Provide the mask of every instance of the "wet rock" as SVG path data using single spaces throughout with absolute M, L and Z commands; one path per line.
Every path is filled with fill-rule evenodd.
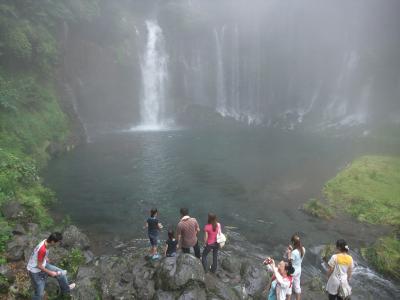
M 99 276 L 95 267 L 83 266 L 79 268 L 76 279 L 79 281 L 85 279 L 97 279 Z
M 26 227 L 29 234 L 33 235 L 37 235 L 37 234 L 39 231 L 39 225 L 35 223 L 27 223 Z
M 68 257 L 69 252 L 67 249 L 60 247 L 54 247 L 49 250 L 49 257 L 52 262 L 57 265 L 58 264 L 66 258 Z
M 77 228 L 76 226 L 70 225 L 64 230 L 62 243 L 63 247 L 70 248 L 78 248 L 82 250 L 86 250 L 90 248 L 90 243 L 88 237 Z
M 229 286 L 223 282 L 214 275 L 208 274 L 206 274 L 206 278 L 205 282 L 207 290 L 221 299 L 226 300 L 240 300 L 240 299 L 234 289 L 233 289 Z
M 262 293 L 266 286 L 270 277 L 266 270 L 261 267 L 255 266 L 250 264 L 246 264 L 243 268 L 242 272 L 242 276 L 245 289 L 246 293 L 250 296 L 255 297 L 259 296 Z
M 157 287 L 160 287 L 164 290 L 176 290 L 180 289 L 191 282 L 197 282 L 204 286 L 205 276 L 204 270 L 201 263 L 199 259 L 191 255 L 187 254 L 183 254 L 174 259 L 174 257 L 170 258 L 168 257 L 163 259 L 157 271 Z
M 204 289 L 200 287 L 195 285 L 184 290 L 180 296 L 179 296 L 178 300 L 206 300 L 207 298 L 206 293 Z
M 17 224 L 12 230 L 12 234 L 17 235 L 25 235 L 26 233 L 26 232 L 24 228 L 21 224 Z
M 130 264 L 126 258 L 122 257 L 107 256 L 103 256 L 99 258 L 98 267 L 99 277 L 99 281 L 101 288 L 101 297 L 104 299 L 118 299 L 122 298 L 127 299 L 136 299 L 136 292 L 134 288 L 132 283 L 127 283 L 123 278 L 127 273 L 131 273 L 131 268 Z
M 155 293 L 155 283 L 153 280 L 155 270 L 152 265 L 147 263 L 142 259 L 138 259 L 133 262 L 133 266 L 132 273 L 128 273 L 124 275 L 125 277 L 129 274 L 132 279 L 133 285 L 137 292 L 139 299 L 152 299 Z
M 83 255 L 85 259 L 85 263 L 87 264 L 91 263 L 94 259 L 94 254 L 89 250 L 87 250 L 83 252 Z
M 232 256 L 226 256 L 222 261 L 221 265 L 223 269 L 231 273 L 239 273 L 241 268 L 241 262 L 239 259 L 239 258 Z
M 153 299 L 156 300 L 175 300 L 177 296 L 175 292 L 166 291 L 162 291 L 160 290 L 156 292 Z
M 17 261 L 24 260 L 25 258 L 25 250 L 29 244 L 29 241 L 27 236 L 14 236 L 14 237 L 7 245 L 7 260 L 10 261 Z
M 77 286 L 71 293 L 71 298 L 74 300 L 91 300 L 100 299 L 100 294 L 96 287 L 96 283 L 95 281 L 90 279 L 91 278 L 83 278 L 83 279 L 78 282 L 77 281 Z
M 9 283 L 13 283 L 14 282 L 16 278 L 14 270 L 11 268 L 10 264 L 2 264 L 4 265 L 0 265 L 0 276 L 3 276 Z M 1 282 L 1 278 L 0 280 Z
M 23 218 L 25 214 L 23 206 L 17 201 L 16 200 L 12 200 L 7 202 L 2 205 L 0 210 L 4 217 L 11 220 L 15 220 L 21 218 Z
M 316 276 L 314 276 L 310 281 L 306 283 L 310 291 L 317 291 L 322 292 L 324 291 L 325 283 L 320 277 Z

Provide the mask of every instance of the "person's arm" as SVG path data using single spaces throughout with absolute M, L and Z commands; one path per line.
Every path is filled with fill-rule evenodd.
M 335 267 L 336 262 L 335 257 L 336 256 L 332 256 L 328 263 L 328 265 L 329 269 L 328 267 L 327 277 L 329 278 L 333 272 Z
M 278 268 L 277 268 L 273 259 L 270 260 L 272 261 L 270 265 L 278 283 L 282 286 L 288 285 L 287 284 L 287 282 L 285 282 L 281 274 L 279 273 Z
M 164 255 L 165 257 L 167 252 L 168 246 L 168 245 L 166 242 L 164 249 Z
M 42 248 L 43 249 L 40 249 L 37 255 L 38 255 L 38 257 L 37 262 L 38 260 L 37 268 L 38 268 L 42 271 L 48 274 L 49 276 L 54 277 L 58 275 L 58 273 L 54 271 L 49 270 L 45 268 L 44 263 L 45 258 L 46 254 L 46 250 Z
M 177 249 L 180 249 L 181 247 L 181 229 L 178 223 L 177 229 L 177 233 L 176 231 L 177 237 L 178 238 L 176 238 L 178 242 L 177 245 Z
M 208 236 L 208 232 L 206 231 L 204 231 L 204 244 L 207 245 Z
M 148 222 L 146 221 L 143 227 L 143 229 L 149 228 L 148 227 Z
M 289 245 L 286 252 L 287 253 L 287 257 L 290 262 L 292 259 L 292 247 Z
M 327 274 L 328 279 L 330 277 L 334 270 L 334 267 L 329 266 Z
M 200 228 L 198 223 L 196 219 L 196 235 L 200 232 Z
M 46 273 L 50 276 L 52 277 L 56 277 L 58 274 L 58 272 L 53 271 L 46 269 L 43 265 L 43 260 L 42 262 L 38 262 L 37 268 L 38 268 L 42 271 Z
M 352 274 L 354 266 L 354 263 L 353 260 L 347 271 L 348 281 L 352 280 L 351 279 Z

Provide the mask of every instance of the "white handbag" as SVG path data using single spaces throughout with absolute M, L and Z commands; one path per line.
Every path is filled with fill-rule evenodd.
M 222 233 L 220 224 L 218 224 L 217 242 L 218 243 L 220 248 L 224 247 L 225 244 L 227 239 L 225 235 Z
M 338 296 L 345 300 L 350 298 L 349 297 L 351 296 L 352 290 L 350 286 L 347 281 L 348 280 L 342 280 L 338 264 L 336 261 L 336 265 L 335 267 L 338 279 L 339 279 Z

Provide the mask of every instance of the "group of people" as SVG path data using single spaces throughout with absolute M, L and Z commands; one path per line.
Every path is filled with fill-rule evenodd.
M 212 250 L 213 254 L 213 261 L 210 270 L 213 273 L 217 270 L 217 265 L 219 245 L 217 241 L 218 234 L 221 233 L 221 225 L 217 220 L 217 216 L 213 213 L 209 213 L 207 223 L 204 227 L 204 247 L 202 255 L 200 248 L 199 241 L 197 236 L 200 231 L 200 227 L 196 219 L 190 216 L 188 208 L 181 208 L 180 213 L 181 217 L 177 225 L 176 236 L 173 229 L 168 229 L 168 238 L 166 241 L 164 249 L 164 256 L 169 257 L 174 257 L 179 248 L 184 253 L 190 253 L 190 249 L 193 248 L 194 254 L 197 258 L 201 258 L 204 269 L 208 272 L 207 263 L 207 256 Z M 163 227 L 162 223 L 158 219 L 158 210 L 154 207 L 150 212 L 150 216 L 145 223 L 145 227 L 148 231 L 148 235 L 151 247 L 150 250 L 150 259 L 159 259 L 161 256 L 157 253 L 160 232 Z
M 217 236 L 221 229 L 221 225 L 217 220 L 217 216 L 213 213 L 209 213 L 207 223 L 204 227 L 204 247 L 202 255 L 201 254 L 199 243 L 197 236 L 200 231 L 199 225 L 196 219 L 189 216 L 189 212 L 187 208 L 180 208 L 181 218 L 177 226 L 177 236 L 175 237 L 173 229 L 168 230 L 168 238 L 165 245 L 164 251 L 164 255 L 168 257 L 175 257 L 178 249 L 181 249 L 183 253 L 190 253 L 190 248 L 193 248 L 195 257 L 201 259 L 205 271 L 208 271 L 207 264 L 207 256 L 212 250 L 213 254 L 213 261 L 209 271 L 215 273 L 217 265 L 219 245 L 217 241 Z M 282 260 L 277 265 L 272 258 L 265 259 L 264 263 L 273 274 L 269 287 L 268 300 L 288 300 L 292 299 L 292 292 L 297 300 L 301 300 L 301 287 L 300 282 L 302 261 L 307 250 L 303 247 L 299 234 L 294 234 L 289 245 L 286 250 L 285 255 L 286 260 Z M 345 300 L 340 296 L 339 287 L 344 287 L 351 290 L 348 283 L 351 277 L 354 266 L 352 257 L 348 254 L 349 248 L 346 242 L 342 239 L 337 241 L 336 245 L 338 253 L 333 255 L 328 263 L 328 281 L 326 286 L 326 290 L 329 296 L 329 300 Z M 157 259 L 161 257 L 157 252 L 160 231 L 163 227 L 157 218 L 158 214 L 157 209 L 152 209 L 145 225 L 148 229 L 148 234 L 151 246 L 150 255 L 151 259 Z
M 221 232 L 221 225 L 214 213 L 209 213 L 207 223 L 204 227 L 204 248 L 201 256 L 198 234 L 201 230 L 196 219 L 190 216 L 188 208 L 180 208 L 181 217 L 177 225 L 176 236 L 173 229 L 168 230 L 168 236 L 164 249 L 164 257 L 175 257 L 179 248 L 184 253 L 190 253 L 190 249 L 193 248 L 195 256 L 201 260 L 205 271 L 217 272 L 218 251 L 221 246 L 218 242 L 218 236 Z M 269 257 L 263 262 L 273 274 L 269 285 L 268 300 L 291 300 L 293 291 L 296 300 L 301 300 L 301 289 L 300 282 L 302 262 L 306 252 L 299 235 L 295 234 L 285 252 L 285 259 L 276 264 L 274 260 Z M 28 263 L 27 268 L 34 290 L 33 300 L 39 300 L 43 298 L 45 285 L 48 276 L 55 277 L 58 281 L 62 294 L 69 294 L 75 287 L 74 283 L 69 284 L 66 271 L 51 264 L 48 257 L 49 247 L 55 246 L 61 242 L 63 236 L 58 232 L 54 232 L 49 237 L 38 244 L 33 251 Z M 351 291 L 349 284 L 354 266 L 353 260 L 349 253 L 347 242 L 341 239 L 336 242 L 337 253 L 332 256 L 328 263 L 328 280 L 326 288 L 330 300 L 344 300 L 341 290 Z M 145 224 L 150 242 L 150 259 L 159 259 L 158 249 L 160 232 L 163 227 L 158 218 L 158 210 L 154 208 L 150 210 L 150 215 Z M 207 255 L 213 251 L 213 261 L 209 270 L 207 266 Z
M 267 267 L 273 274 L 269 287 L 268 300 L 288 300 L 292 299 L 292 291 L 294 292 L 296 300 L 301 300 L 301 294 L 300 280 L 301 274 L 301 266 L 305 253 L 305 249 L 302 245 L 299 235 L 296 234 L 291 237 L 291 242 L 286 251 L 287 260 L 282 260 L 277 265 L 272 258 L 268 257 L 264 262 Z M 349 248 L 345 240 L 341 239 L 336 242 L 337 253 L 333 255 L 328 262 L 328 270 L 327 274 L 328 280 L 325 288 L 328 295 L 329 300 L 346 300 L 351 293 L 351 288 L 349 284 L 354 266 L 353 258 L 349 255 Z

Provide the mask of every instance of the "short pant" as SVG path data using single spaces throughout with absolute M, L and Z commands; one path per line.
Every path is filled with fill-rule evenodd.
M 158 246 L 158 236 L 154 235 L 149 235 L 149 238 L 151 246 L 156 247 Z

